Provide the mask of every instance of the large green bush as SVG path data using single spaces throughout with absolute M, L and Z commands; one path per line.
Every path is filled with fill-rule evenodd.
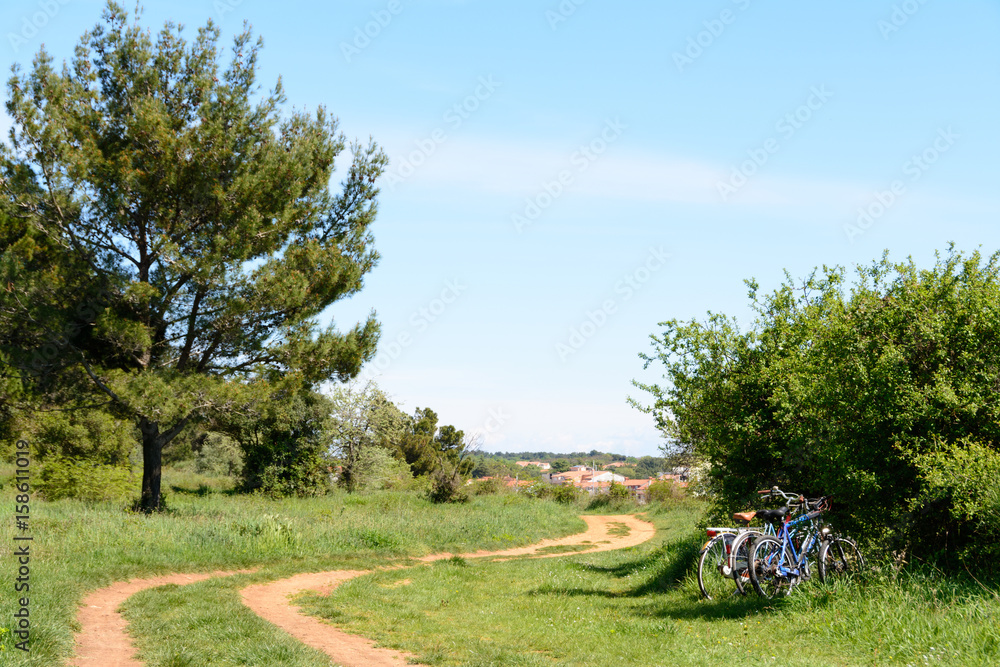
M 329 439 L 329 416 L 332 408 L 329 399 L 315 392 L 304 391 L 296 393 L 277 393 L 270 401 L 245 414 L 230 415 L 216 426 L 239 445 L 243 453 L 240 489 L 244 491 L 259 492 L 273 497 L 321 495 L 329 490 L 329 462 L 325 456 Z
M 750 331 L 741 331 L 733 318 L 713 314 L 704 322 L 665 321 L 663 333 L 653 336 L 654 354 L 644 356 L 647 365 L 658 362 L 665 367 L 665 385 L 636 384 L 654 396 L 652 405 L 635 405 L 653 414 L 671 443 L 706 458 L 711 465 L 708 480 L 719 516 L 752 504 L 757 490 L 775 484 L 803 494 L 834 494 L 834 515 L 840 526 L 890 550 L 952 564 L 975 562 L 996 543 L 988 508 L 999 483 L 990 463 L 975 468 L 971 461 L 991 461 L 1000 446 L 1000 256 L 964 255 L 951 249 L 932 269 L 920 270 L 913 261 L 895 264 L 887 258 L 858 269 L 855 283 L 848 286 L 844 269 L 825 267 L 797 285 L 790 280 L 762 299 L 755 282 L 747 281 L 757 319 Z M 970 462 L 961 469 L 975 472 L 974 481 L 957 481 L 954 459 Z M 966 504 L 967 492 L 975 487 L 973 506 Z

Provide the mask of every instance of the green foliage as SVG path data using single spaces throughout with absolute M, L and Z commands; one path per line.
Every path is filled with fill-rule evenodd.
M 672 480 L 662 480 L 653 482 L 648 487 L 647 495 L 649 502 L 670 503 L 681 500 L 686 497 L 685 489 Z
M 435 503 L 460 503 L 469 501 L 469 491 L 465 486 L 465 479 L 458 464 L 453 463 L 444 457 L 440 457 L 438 466 L 431 474 L 431 487 L 428 499 Z
M 607 494 L 610 500 L 614 502 L 626 501 L 630 499 L 631 495 L 627 487 L 620 483 L 616 482 L 612 482 L 609 487 Z
M 395 444 L 397 456 L 408 463 L 415 476 L 427 476 L 431 478 L 432 496 L 448 503 L 452 497 L 459 498 L 458 489 L 475 468 L 477 460 L 473 455 L 475 447 L 469 447 L 463 432 L 450 425 L 438 426 L 438 416 L 431 408 L 417 408 L 407 427 Z
M 977 251 L 967 256 L 953 249 L 930 270 L 919 270 L 913 262 L 894 264 L 886 258 L 858 270 L 856 282 L 847 290 L 843 269 L 825 268 L 796 287 L 790 279 L 771 295 L 759 298 L 756 284 L 749 280 L 750 296 L 758 317 L 752 330 L 741 332 L 733 320 L 711 313 L 705 322 L 665 321 L 663 333 L 653 337 L 654 355 L 642 355 L 647 365 L 659 362 L 664 366 L 666 385 L 636 385 L 654 395 L 653 405 L 633 404 L 651 414 L 671 444 L 709 460 L 708 482 L 720 515 L 753 503 L 756 489 L 777 485 L 807 495 L 833 494 L 837 526 L 892 549 L 908 549 L 916 556 L 964 562 L 978 548 L 989 549 L 989 531 L 979 531 L 985 504 L 970 515 L 927 473 L 944 459 L 927 457 L 944 447 L 953 452 L 970 450 L 973 442 L 996 453 L 1000 437 L 1000 284 L 997 255 L 984 260 Z
M 219 421 L 218 428 L 240 445 L 243 453 L 243 465 L 240 489 L 244 491 L 256 491 L 274 497 L 319 495 L 327 492 L 329 485 L 329 465 L 325 457 L 328 441 L 329 418 L 331 403 L 326 397 L 314 392 L 299 392 L 292 394 L 276 394 L 269 400 L 240 415 L 232 414 L 224 421 Z
M 551 498 L 555 501 L 562 504 L 574 504 L 582 497 L 582 492 L 575 486 L 570 484 L 551 486 Z
M 71 458 L 55 455 L 46 459 L 42 465 L 37 488 L 46 500 L 52 501 L 64 498 L 74 498 L 86 501 L 121 501 L 127 498 L 135 486 L 135 476 L 130 468 L 126 466 L 97 463 L 92 460 Z
M 195 462 L 195 469 L 197 473 L 216 476 L 242 477 L 243 467 L 243 453 L 238 442 L 222 433 L 211 432 L 205 434 L 201 439 Z
M 130 456 L 137 450 L 138 440 L 135 426 L 128 421 L 121 420 L 101 409 L 71 411 L 37 412 L 32 416 L 33 432 L 30 437 L 38 457 L 42 460 L 53 458 L 70 458 L 94 464 L 126 467 L 130 466 Z
M 371 446 L 363 449 L 358 457 L 355 466 L 354 477 L 355 483 L 354 490 L 363 491 L 369 491 L 385 489 L 407 489 L 412 484 L 413 476 L 409 466 L 404 462 L 394 457 L 389 449 L 379 446 Z
M 913 502 L 916 525 L 911 529 L 915 534 L 930 533 L 934 542 L 947 544 L 948 536 L 939 532 L 957 527 L 965 533 L 950 538 L 957 543 L 958 558 L 963 562 L 976 565 L 981 569 L 987 569 L 1000 558 L 1000 454 L 995 447 L 989 447 L 966 439 L 960 442 L 944 444 L 939 450 L 916 456 L 914 461 L 922 484 L 921 494 Z M 946 511 L 950 520 L 942 525 L 928 515 L 936 511 Z
M 372 380 L 362 386 L 350 385 L 337 387 L 331 398 L 331 411 L 329 452 L 341 466 L 340 483 L 350 492 L 360 488 L 378 488 L 376 479 L 368 477 L 383 475 L 376 468 L 373 457 L 381 457 L 383 451 L 397 448 L 409 425 L 407 416 L 399 410 Z M 387 475 L 398 477 L 401 471 L 392 472 L 387 469 Z
M 440 452 L 454 461 L 457 461 L 464 448 L 464 432 L 450 425 L 445 425 L 440 427 L 437 435 L 434 439 L 435 444 Z
M 559 473 L 566 472 L 570 469 L 571 465 L 567 460 L 563 459 L 557 459 L 550 464 L 552 473 Z
M 642 456 L 637 459 L 635 466 L 636 474 L 636 478 L 650 478 L 654 477 L 660 472 L 664 472 L 668 466 L 664 459 L 650 456 Z

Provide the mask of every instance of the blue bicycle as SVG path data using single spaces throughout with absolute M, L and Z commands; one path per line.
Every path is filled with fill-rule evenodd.
M 865 566 L 863 557 L 855 542 L 848 538 L 834 535 L 828 526 L 820 526 L 819 520 L 825 510 L 829 509 L 829 498 L 825 497 L 813 501 L 801 500 L 810 511 L 795 519 L 786 518 L 776 536 L 763 536 L 756 539 L 750 550 L 748 567 L 749 579 L 759 595 L 769 598 L 788 594 L 794 586 L 811 575 L 808 557 L 818 550 L 818 567 L 820 580 L 824 582 L 861 572 Z

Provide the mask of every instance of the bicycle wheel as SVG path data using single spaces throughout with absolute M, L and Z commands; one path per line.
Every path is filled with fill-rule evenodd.
M 750 581 L 758 594 L 767 598 L 787 595 L 791 588 L 792 582 L 788 577 L 779 573 L 778 568 L 779 563 L 786 566 L 792 564 L 792 557 L 779 538 L 768 536 L 761 536 L 753 542 L 750 552 L 748 572 Z M 786 553 L 783 561 L 781 557 L 782 552 Z
M 733 541 L 730 547 L 730 569 L 738 594 L 745 595 L 751 587 L 747 565 L 750 561 L 750 550 L 755 539 L 764 535 L 756 530 L 739 534 Z
M 847 578 L 862 572 L 865 566 L 864 558 L 855 542 L 849 538 L 839 537 L 824 542 L 820 549 L 819 556 L 819 578 L 824 583 L 838 579 Z
M 710 540 L 701 551 L 699 559 L 697 577 L 700 590 L 703 596 L 708 599 L 720 599 L 725 596 L 732 594 L 734 589 L 732 578 L 728 576 L 728 545 L 732 540 L 734 536 L 728 533 L 718 535 Z

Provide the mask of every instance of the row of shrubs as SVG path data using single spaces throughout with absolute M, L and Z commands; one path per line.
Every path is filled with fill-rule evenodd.
M 541 481 L 515 489 L 507 486 L 503 479 L 494 478 L 490 479 L 474 480 L 466 487 L 468 496 L 510 493 L 521 493 L 532 498 L 549 499 L 566 504 L 577 504 L 590 509 L 598 509 L 623 506 L 634 507 L 638 504 L 628 488 L 619 483 L 612 483 L 606 493 L 600 493 L 593 496 L 573 485 L 554 485 Z M 647 494 L 648 501 L 666 503 L 680 500 L 686 497 L 686 489 L 670 480 L 656 481 L 650 485 Z

